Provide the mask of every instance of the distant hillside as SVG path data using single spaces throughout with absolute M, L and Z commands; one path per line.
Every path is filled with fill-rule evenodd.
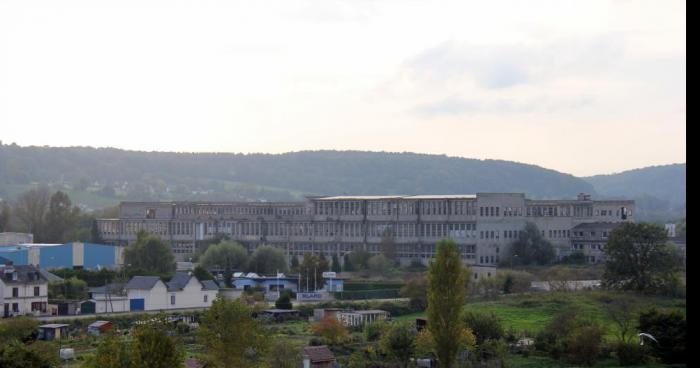
M 25 147 L 4 145 L 0 147 L 0 196 L 12 198 L 23 188 L 32 183 L 44 183 L 74 191 L 86 198 L 93 197 L 121 199 L 284 200 L 298 199 L 305 194 L 412 194 L 435 193 L 447 194 L 484 192 L 524 192 L 533 197 L 548 198 L 572 197 L 581 192 L 593 192 L 592 185 L 574 176 L 535 166 L 506 161 L 465 159 L 436 155 L 347 151 L 309 151 L 274 155 L 270 154 L 178 153 L 128 151 L 110 148 L 100 149 L 81 147 L 62 148 L 42 147 Z
M 583 178 L 594 186 L 596 192 L 605 197 L 622 197 L 635 199 L 640 210 L 639 216 L 650 219 L 678 218 L 685 215 L 686 199 L 686 163 L 656 166 L 632 170 L 610 175 L 600 175 Z
M 457 194 L 483 192 L 523 192 L 533 198 L 573 198 L 584 191 L 597 197 L 610 196 L 648 195 L 644 191 L 637 193 L 618 189 L 628 185 L 609 176 L 584 179 L 536 166 L 501 160 L 481 160 L 422 154 L 349 151 L 311 151 L 277 154 L 182 153 L 129 151 L 111 148 L 69 147 L 23 147 L 15 145 L 0 145 L 0 198 L 13 199 L 32 185 L 40 184 L 67 191 L 72 199 L 89 210 L 113 205 L 122 200 L 204 200 L 276 201 L 299 200 L 305 195 L 380 194 Z M 662 192 L 649 192 L 650 200 L 667 200 Z M 670 180 L 668 186 L 675 185 L 675 176 L 666 179 L 663 174 L 654 181 Z

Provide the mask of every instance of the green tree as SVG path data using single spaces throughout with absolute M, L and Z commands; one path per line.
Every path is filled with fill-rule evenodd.
M 544 239 L 540 231 L 534 223 L 528 222 L 518 237 L 511 245 L 510 257 L 512 265 L 527 265 L 534 264 L 543 265 L 551 263 L 555 257 L 555 253 L 554 248 L 550 242 Z
M 332 257 L 331 269 L 333 272 L 340 273 L 341 271 L 341 267 L 338 256 L 335 253 Z
M 368 268 L 368 262 L 372 255 L 367 251 L 363 249 L 356 249 L 346 255 L 348 255 L 348 259 L 352 265 L 355 271 L 357 271 Z
M 306 253 L 300 266 L 301 283 L 300 288 L 302 290 L 317 290 L 322 288 L 324 284 L 324 280 L 322 276 L 322 273 L 328 270 L 329 266 L 325 257 L 310 253 Z
M 50 300 L 51 299 L 83 300 L 87 298 L 88 294 L 87 290 L 88 286 L 86 282 L 77 278 L 74 275 L 73 277 L 59 281 L 50 282 L 48 285 L 48 292 Z
M 7 368 L 56 368 L 60 365 L 58 350 L 57 346 L 42 341 L 38 341 L 30 344 L 24 344 L 16 340 L 13 340 L 8 343 L 0 346 L 0 367 Z
M 133 269 L 142 270 L 148 272 L 160 274 L 166 274 L 175 270 L 175 259 L 172 251 L 169 246 L 162 241 L 159 237 L 150 234 L 143 230 L 138 232 L 136 242 L 127 248 L 124 252 L 124 259 L 126 264 Z
M 676 225 L 676 236 L 681 237 L 686 237 L 686 217 L 684 216 Z
M 280 309 L 284 309 L 289 310 L 293 309 L 293 307 L 290 296 L 288 293 L 284 293 L 276 300 L 275 304 L 275 308 Z
M 90 234 L 90 242 L 98 244 L 102 244 L 104 241 L 101 236 L 98 228 L 97 221 L 96 219 L 93 219 L 91 223 Z
M 351 272 L 355 271 L 355 268 L 351 260 L 350 254 L 348 253 L 347 252 L 344 256 L 343 269 L 346 272 Z
M 607 257 L 603 279 L 604 285 L 608 287 L 641 292 L 661 292 L 666 290 L 669 285 L 675 285 L 676 279 L 681 266 L 681 259 L 674 249 L 666 243 L 666 232 L 663 226 L 649 223 L 624 223 L 611 232 L 605 250 Z
M 44 242 L 48 241 L 45 229 L 46 212 L 48 211 L 50 196 L 49 191 L 47 187 L 37 187 L 29 190 L 23 193 L 17 200 L 14 209 L 14 214 L 19 220 L 23 231 L 34 234 L 34 242 Z
M 128 343 L 113 333 L 109 333 L 101 339 L 94 354 L 88 357 L 82 367 L 87 368 L 136 368 L 132 361 L 131 350 Z
M 471 330 L 476 337 L 476 341 L 479 345 L 483 343 L 487 340 L 499 340 L 504 336 L 505 332 L 500 318 L 492 312 L 490 313 L 468 311 L 464 313 L 462 318 L 465 326 Z
M 289 343 L 289 341 L 282 339 L 276 339 L 272 346 L 271 346 L 267 361 L 267 366 L 271 368 L 297 368 L 301 366 L 302 360 L 300 347 Z
M 0 206 L 0 232 L 4 232 L 9 231 L 9 227 L 11 215 L 11 207 L 5 201 L 1 201 Z
M 198 340 L 205 348 L 207 352 L 207 359 L 214 367 L 223 368 L 235 368 L 258 367 L 265 359 L 270 343 L 270 336 L 259 320 L 253 318 L 251 309 L 244 305 L 238 300 L 229 300 L 218 297 L 213 303 L 210 309 L 205 312 L 198 333 Z
M 194 269 L 193 273 L 196 278 L 200 281 L 209 280 L 214 280 L 214 276 L 210 273 L 203 267 L 199 265 L 197 265 Z
M 430 264 L 428 275 L 428 306 L 427 313 L 429 330 L 435 343 L 435 354 L 441 367 L 452 368 L 455 363 L 456 356 L 460 348 L 460 338 L 463 332 L 460 317 L 461 311 L 466 299 L 466 289 L 469 279 L 468 272 L 461 259 L 459 249 L 455 242 L 446 238 L 437 243 L 437 251 L 435 260 Z
M 383 334 L 388 326 L 386 321 L 372 321 L 365 324 L 362 331 L 364 340 L 367 342 L 373 342 L 379 340 Z
M 667 364 L 675 364 L 688 363 L 688 359 L 686 351 L 687 327 L 687 323 L 686 316 L 677 311 L 665 312 L 660 312 L 656 309 L 652 309 L 640 314 L 639 319 L 639 330 L 653 336 L 659 343 L 647 342 L 652 349 L 653 354 Z
M 380 347 L 388 356 L 392 360 L 396 362 L 400 367 L 407 368 L 414 354 L 416 346 L 415 333 L 412 325 L 405 323 L 394 323 L 382 337 L 380 341 Z
M 413 310 L 422 311 L 426 309 L 428 303 L 427 298 L 428 292 L 427 287 L 427 281 L 426 276 L 420 275 L 408 279 L 400 291 L 400 295 L 405 298 L 409 298 L 409 304 Z
M 298 273 L 300 264 L 299 261 L 298 257 L 299 256 L 295 255 L 291 258 L 291 262 L 290 271 L 294 273 Z
M 380 254 L 373 256 L 369 259 L 368 264 L 368 269 L 372 275 L 380 275 L 390 273 L 394 268 L 394 262 L 388 258 L 383 254 Z
M 36 320 L 26 317 L 18 317 L 14 318 L 0 320 L 0 346 L 7 345 L 11 340 L 16 340 L 20 342 L 28 342 L 36 338 L 39 324 Z
M 248 258 L 248 252 L 243 246 L 236 242 L 224 240 L 219 243 L 209 246 L 200 258 L 200 265 L 208 269 L 216 268 L 220 270 L 243 270 L 247 264 Z
M 341 323 L 338 319 L 328 316 L 311 326 L 311 331 L 315 334 L 324 338 L 332 345 L 338 345 L 344 342 L 349 336 L 348 328 Z
M 263 245 L 256 248 L 256 249 L 251 256 L 246 269 L 250 272 L 254 272 L 261 275 L 274 275 L 278 272 L 287 272 L 287 263 L 284 254 L 282 250 L 268 245 Z
M 133 341 L 130 346 L 131 356 L 131 361 L 134 367 L 164 368 L 181 367 L 184 361 L 184 350 L 181 343 L 167 332 L 165 323 L 160 322 L 150 322 L 135 329 Z
M 74 230 L 78 223 L 80 212 L 79 208 L 73 205 L 68 195 L 60 191 L 56 191 L 50 198 L 48 210 L 45 217 L 46 235 L 48 240 L 52 242 L 64 242 L 69 241 L 69 234 Z

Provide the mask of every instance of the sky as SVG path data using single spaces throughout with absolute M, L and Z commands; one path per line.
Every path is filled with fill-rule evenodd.
M 108 147 L 152 151 L 273 153 L 325 149 L 431 153 L 479 159 L 502 159 L 538 165 L 579 176 L 617 172 L 640 167 L 686 161 L 686 9 L 684 1 L 565 1 L 515 1 L 322 0 L 312 1 L 116 0 L 0 0 L 0 139 L 4 144 Z

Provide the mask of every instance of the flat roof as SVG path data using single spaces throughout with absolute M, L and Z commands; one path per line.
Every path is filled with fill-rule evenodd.
M 44 325 L 40 325 L 39 328 L 58 328 L 70 326 L 67 324 L 46 324 Z
M 378 195 L 356 196 L 332 196 L 310 197 L 313 200 L 324 200 L 322 201 L 331 200 L 377 200 L 394 199 L 417 200 L 428 200 L 451 199 L 474 199 L 478 196 L 474 194 L 454 194 L 452 195 Z

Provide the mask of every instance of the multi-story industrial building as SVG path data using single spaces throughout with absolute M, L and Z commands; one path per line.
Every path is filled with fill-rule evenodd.
M 269 244 L 282 248 L 288 256 L 316 253 L 341 256 L 355 249 L 364 249 L 372 253 L 379 253 L 382 240 L 390 237 L 396 245 L 398 255 L 403 264 L 418 258 L 424 262 L 435 256 L 437 240 L 451 237 L 459 246 L 466 263 L 488 266 L 497 264 L 502 256 L 506 256 L 510 245 L 528 221 L 536 224 L 544 237 L 554 244 L 560 256 L 571 253 L 572 228 L 582 223 L 631 221 L 634 208 L 634 201 L 622 200 L 594 200 L 582 193 L 577 199 L 555 200 L 527 199 L 523 193 L 479 193 L 474 195 L 359 196 L 335 196 L 309 197 L 303 202 L 208 203 L 188 202 L 121 202 L 119 219 L 98 219 L 98 228 L 104 241 L 116 245 L 127 245 L 135 241 L 137 232 L 142 229 L 158 236 L 170 243 L 175 253 L 181 260 L 194 253 L 197 242 L 213 238 L 218 234 L 224 234 L 252 249 L 262 244 Z

